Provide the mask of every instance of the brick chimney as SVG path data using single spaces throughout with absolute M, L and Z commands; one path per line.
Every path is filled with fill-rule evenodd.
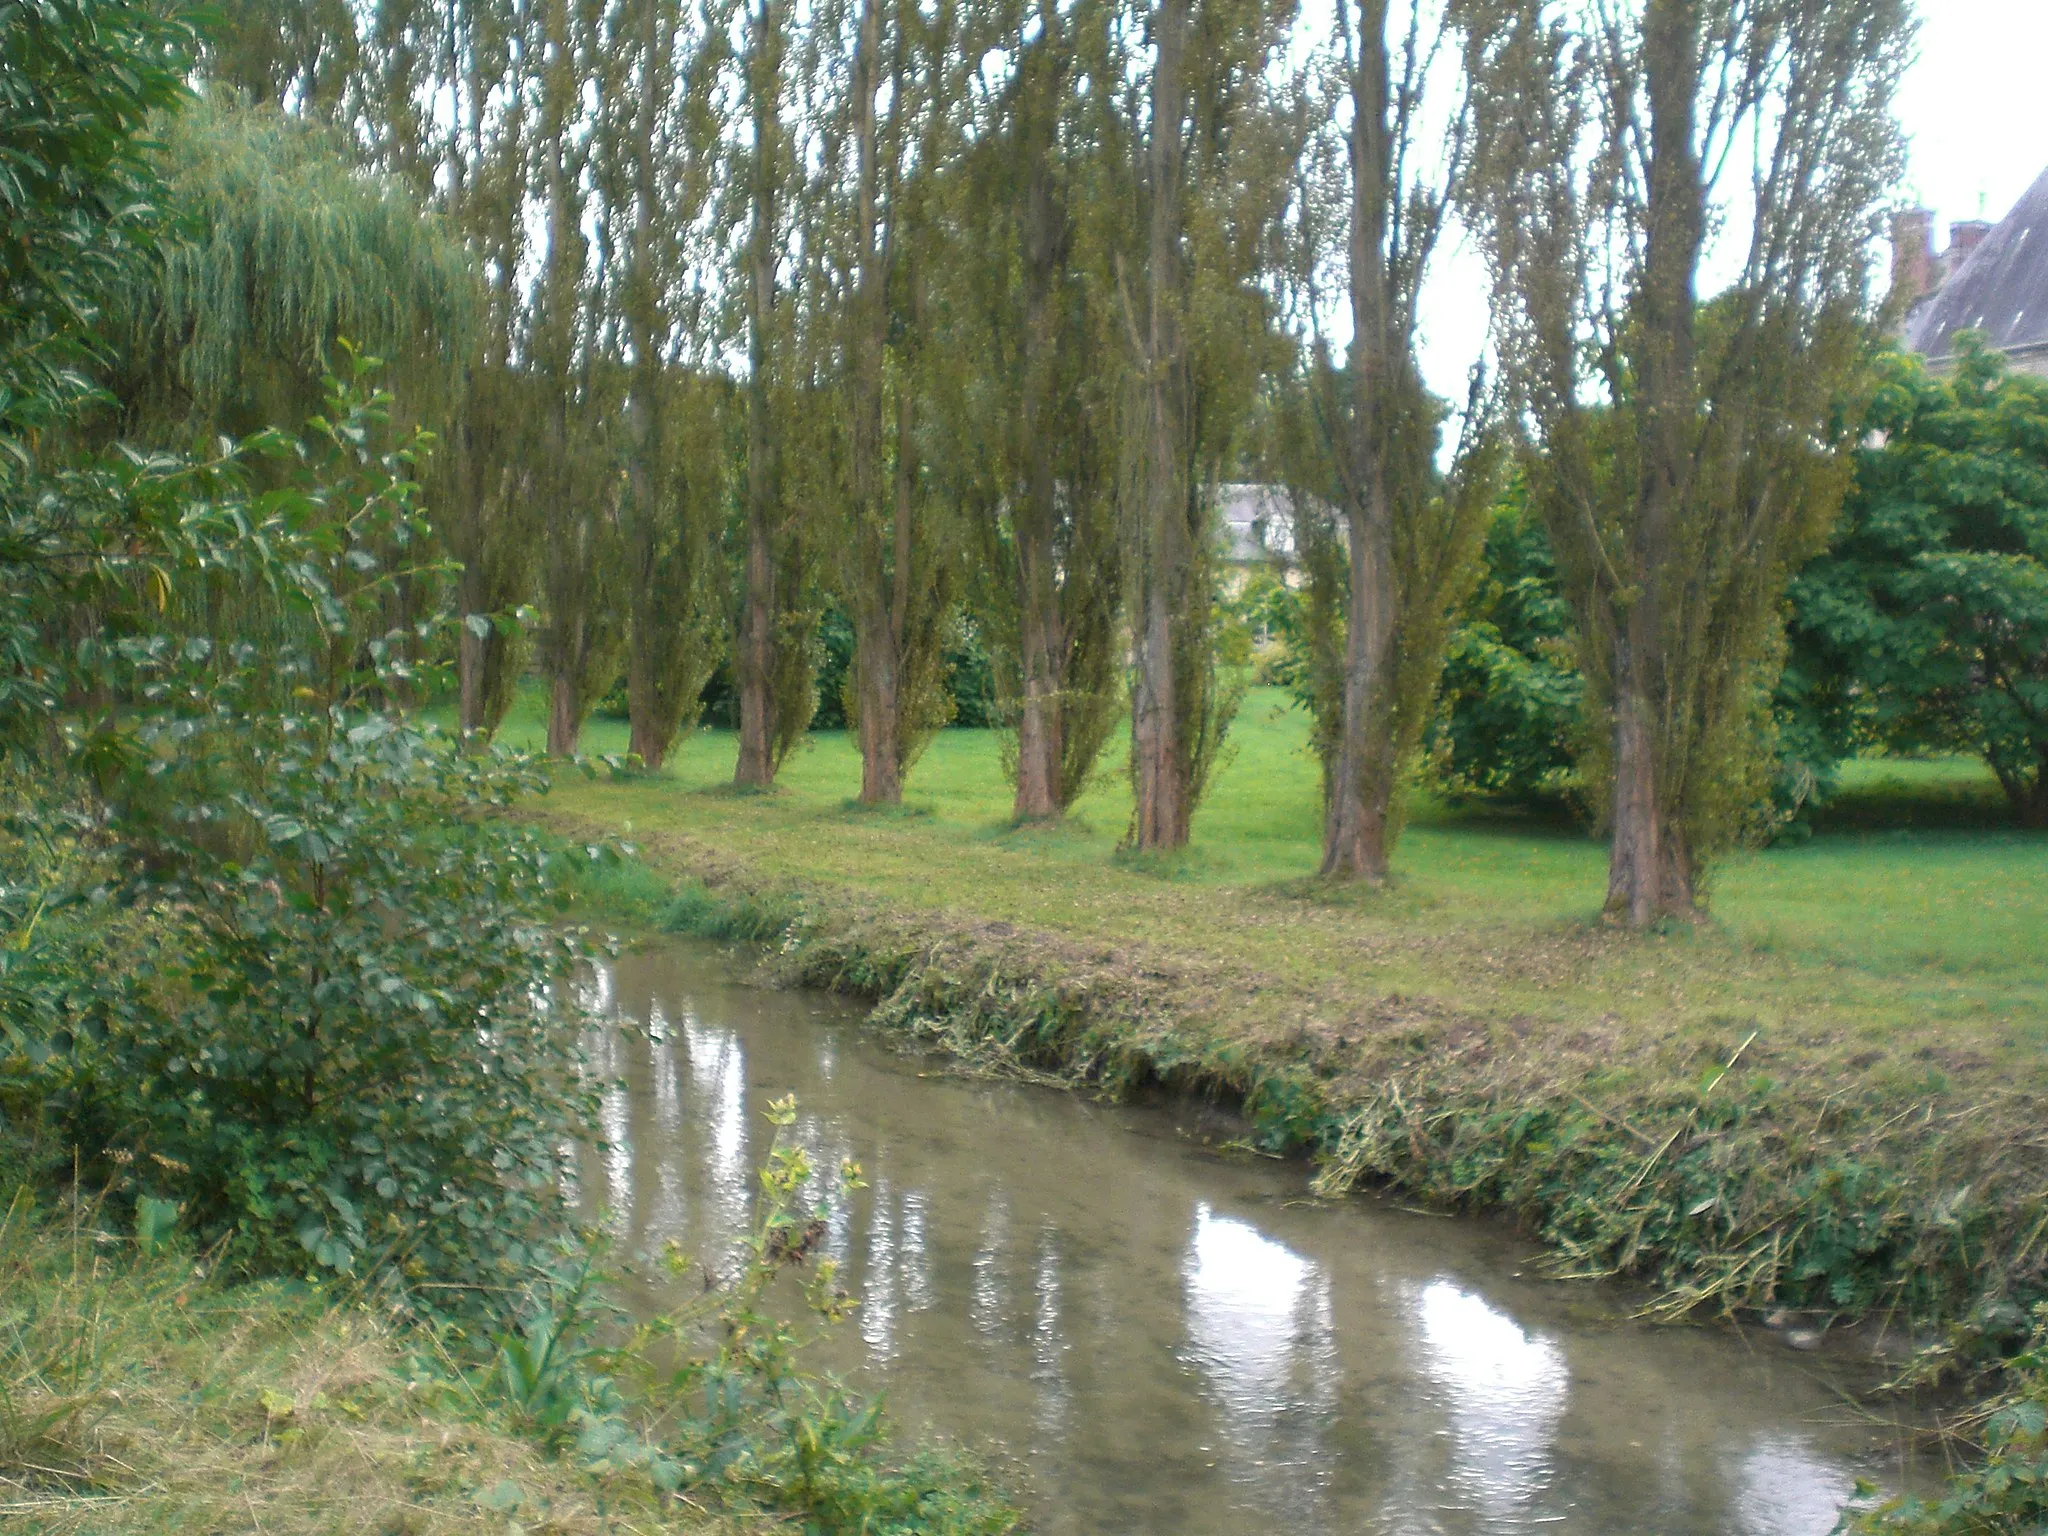
M 1893 262 L 1892 267 L 1893 292 L 1909 307 L 1938 287 L 1938 269 L 1933 243 L 1935 217 L 1932 210 L 1922 207 L 1900 210 L 1892 219 Z
M 1951 225 L 1951 246 L 1945 258 L 1949 271 L 1953 272 L 1988 235 L 1994 227 L 1990 222 L 1982 220 L 1955 221 Z

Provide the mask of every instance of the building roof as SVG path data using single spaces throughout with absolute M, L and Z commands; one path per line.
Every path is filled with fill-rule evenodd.
M 2048 352 L 2048 172 L 2044 172 L 2008 215 L 1981 240 L 1942 285 L 1910 312 L 1903 333 L 1907 347 L 1939 363 L 1953 354 L 1953 334 L 1970 328 L 1986 332 L 1990 346 L 2011 356 Z
M 1225 482 L 1215 487 L 1226 543 L 1226 559 L 1238 563 L 1291 559 L 1294 551 L 1292 498 L 1284 487 L 1266 484 Z

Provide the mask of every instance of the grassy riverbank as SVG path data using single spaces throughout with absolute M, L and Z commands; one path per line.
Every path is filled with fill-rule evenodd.
M 428 1343 L 417 1331 L 395 1331 L 363 1302 L 330 1289 L 273 1283 L 223 1285 L 182 1245 L 143 1252 L 93 1219 L 35 1218 L 23 1191 L 0 1205 L 0 1528 L 45 1536 L 154 1536 L 176 1532 L 300 1536 L 363 1532 L 413 1536 L 504 1536 L 521 1531 L 570 1536 L 710 1536 L 739 1526 L 655 1495 L 644 1475 L 597 1476 L 495 1423 L 494 1414 L 434 1362 L 414 1358 Z
M 2048 1160 L 2037 1134 L 2048 1089 L 2048 864 L 2042 839 L 2002 829 L 1990 783 L 1968 765 L 1862 764 L 1847 796 L 1812 840 L 1736 859 L 1717 880 L 1714 924 L 1702 932 L 1635 938 L 1594 923 L 1604 861 L 1600 847 L 1560 824 L 1419 806 L 1385 895 L 1330 894 L 1313 885 L 1316 788 L 1302 717 L 1273 694 L 1254 694 L 1190 853 L 1167 864 L 1133 865 L 1111 856 L 1128 810 L 1120 785 L 1107 782 L 1060 832 L 1010 831 L 996 743 L 986 733 L 946 733 L 917 768 L 903 813 L 853 809 L 858 761 L 844 737 L 819 736 L 793 758 L 774 796 L 726 793 L 731 738 L 703 732 L 660 777 L 564 781 L 540 810 L 564 833 L 629 835 L 663 879 L 690 882 L 674 917 L 686 926 L 775 938 L 801 974 L 883 996 L 888 1017 L 975 1052 L 1003 1049 L 1041 1069 L 1118 1081 L 1157 1076 L 1241 1095 L 1271 1136 L 1330 1158 L 1333 1182 L 1386 1177 L 1445 1201 L 1517 1207 L 1557 1245 L 1567 1271 L 1649 1278 L 1671 1303 L 1954 1316 L 1983 1296 L 2038 1288 L 2048 1216 Z M 614 727 L 598 721 L 587 748 L 615 751 Z

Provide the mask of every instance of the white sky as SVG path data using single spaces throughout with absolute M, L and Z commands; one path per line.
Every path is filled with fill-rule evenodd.
M 1936 248 L 1946 247 L 1950 221 L 1973 218 L 2001 219 L 2048 165 L 2048 0 L 1917 0 L 1921 19 L 1917 60 L 1904 81 L 1898 112 L 1911 144 L 1907 182 L 1898 190 L 1898 204 L 1922 203 L 1937 212 Z M 1432 389 L 1449 399 L 1463 399 L 1465 373 L 1485 340 L 1485 273 L 1468 249 L 1445 249 L 1440 253 L 1423 319 L 1421 360 Z
M 1900 108 L 1901 122 L 1912 139 L 1912 161 L 1903 201 L 1919 200 L 1938 212 L 1938 243 L 1945 246 L 1949 221 L 1980 216 L 1998 221 L 2048 165 L 2048 83 L 2042 71 L 2048 60 L 2048 0 L 1921 0 L 1920 58 L 1905 81 Z

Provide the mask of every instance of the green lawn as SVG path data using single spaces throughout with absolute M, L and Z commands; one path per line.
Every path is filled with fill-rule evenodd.
M 913 771 L 902 814 L 856 810 L 858 753 L 843 733 L 816 734 L 790 758 L 774 795 L 738 797 L 726 791 L 735 749 L 730 733 L 700 731 L 651 779 L 562 774 L 545 810 L 564 825 L 668 844 L 677 871 L 715 857 L 771 880 L 790 880 L 901 909 L 1017 924 L 1131 948 L 1209 976 L 1189 997 L 1261 1035 L 1391 998 L 1480 1019 L 1539 1021 L 1571 1038 L 1719 1037 L 1752 1024 L 1814 1069 L 1852 1058 L 1885 1071 L 2048 1083 L 2048 838 L 1997 827 L 1994 783 L 1969 761 L 1853 764 L 1841 805 L 1811 839 L 1733 857 L 1714 877 L 1711 924 L 1702 932 L 1633 938 L 1594 921 L 1604 888 L 1604 848 L 1581 830 L 1554 819 L 1423 801 L 1400 842 L 1389 892 L 1332 899 L 1307 882 L 1318 857 L 1318 794 L 1305 717 L 1274 690 L 1253 692 L 1234 732 L 1235 753 L 1196 820 L 1194 847 L 1165 866 L 1134 867 L 1113 857 L 1129 815 L 1128 787 L 1112 770 L 1060 831 L 1012 830 L 996 738 L 986 732 L 944 732 Z M 536 746 L 542 729 L 536 702 L 523 699 L 502 739 Z M 624 723 L 595 719 L 584 738 L 589 755 L 624 751 Z

